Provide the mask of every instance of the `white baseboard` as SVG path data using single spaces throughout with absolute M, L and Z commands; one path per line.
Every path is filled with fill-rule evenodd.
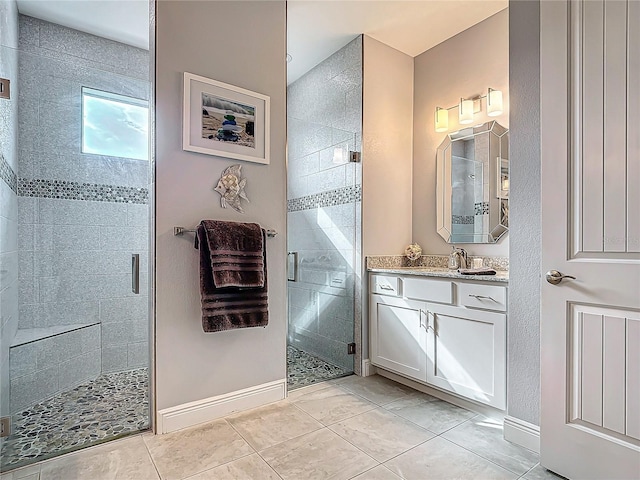
M 502 423 L 505 415 L 505 412 L 494 407 L 478 403 L 443 391 L 438 389 L 388 371 L 381 368 L 376 368 L 376 373 L 379 375 L 422 392 L 463 408 L 480 414 L 497 422 Z
M 171 432 L 206 422 L 234 413 L 272 403 L 284 399 L 286 395 L 286 379 L 279 380 L 222 395 L 208 398 L 160 410 L 157 414 L 157 433 L 162 434 Z
M 540 427 L 517 418 L 509 416 L 505 416 L 504 423 L 504 439 L 540 454 Z
M 362 362 L 362 367 L 361 372 L 363 377 L 371 376 L 376 374 L 376 369 L 371 363 L 370 359 L 364 359 Z

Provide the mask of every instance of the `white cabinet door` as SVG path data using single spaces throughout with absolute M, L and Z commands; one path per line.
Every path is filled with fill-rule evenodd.
M 370 295 L 370 336 L 371 358 L 372 364 L 420 381 L 426 382 L 426 316 L 424 310 L 424 303 L 398 298 L 376 295 Z
M 429 332 L 427 339 L 427 382 L 437 387 L 488 405 L 504 410 L 506 402 L 506 315 L 497 313 L 477 311 L 455 307 L 425 304 L 428 322 L 425 322 Z

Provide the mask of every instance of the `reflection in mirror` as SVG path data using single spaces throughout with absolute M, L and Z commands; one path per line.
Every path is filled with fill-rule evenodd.
M 449 243 L 494 243 L 508 230 L 509 162 L 508 130 L 493 120 L 478 126 L 465 129 L 449 134 L 439 147 L 437 153 L 437 223 L 438 233 Z

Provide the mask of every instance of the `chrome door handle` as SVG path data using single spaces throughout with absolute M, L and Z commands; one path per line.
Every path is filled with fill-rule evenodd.
M 555 285 L 559 284 L 562 280 L 566 278 L 569 279 L 576 279 L 576 277 L 569 275 L 564 275 L 560 272 L 556 270 L 551 270 L 546 273 L 546 278 L 547 282 L 553 285 Z
M 131 262 L 132 276 L 132 292 L 135 294 L 139 294 L 140 280 L 140 258 L 139 254 L 132 254 Z
M 298 282 L 299 267 L 298 256 L 298 252 L 288 252 L 287 254 L 288 260 L 291 256 L 294 263 L 288 262 L 287 281 Z

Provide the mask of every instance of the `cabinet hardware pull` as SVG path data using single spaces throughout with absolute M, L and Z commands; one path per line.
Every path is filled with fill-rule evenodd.
M 435 331 L 434 327 L 430 325 L 429 316 L 429 315 L 433 313 L 428 310 L 426 311 L 420 309 L 420 327 L 425 329 L 426 333 L 427 332 L 431 329 Z M 422 319 L 423 314 L 425 315 L 426 319 L 426 323 L 423 324 Z
M 496 303 L 498 303 L 497 300 L 494 299 L 490 296 L 479 295 L 473 294 L 469 294 L 469 296 L 480 300 L 481 299 L 487 299 L 492 301 Z
M 394 290 L 393 287 L 392 287 L 385 285 L 379 285 L 380 289 L 389 291 L 393 291 Z

